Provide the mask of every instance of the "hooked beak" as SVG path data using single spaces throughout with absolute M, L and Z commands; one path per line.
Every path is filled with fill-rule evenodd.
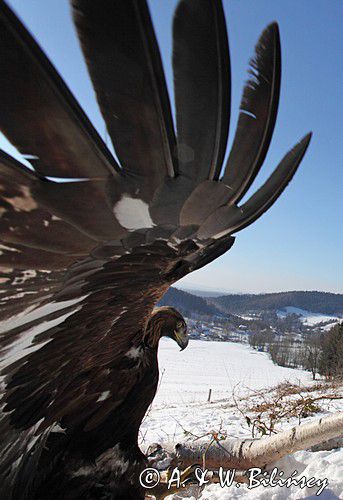
M 174 338 L 177 343 L 180 347 L 180 350 L 183 351 L 187 346 L 189 342 L 189 340 L 186 329 L 182 329 L 180 330 L 174 330 Z

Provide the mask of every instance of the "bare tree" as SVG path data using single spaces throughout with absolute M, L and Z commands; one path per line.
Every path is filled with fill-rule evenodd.
M 312 375 L 312 379 L 315 380 L 319 369 L 319 363 L 322 351 L 322 340 L 320 334 L 312 334 L 306 342 L 305 344 L 304 353 L 303 365 L 305 369 L 311 371 Z

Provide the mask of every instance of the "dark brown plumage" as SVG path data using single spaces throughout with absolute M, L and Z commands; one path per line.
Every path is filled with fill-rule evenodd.
M 0 1 L 0 94 L 1 98 L 0 129 L 20 152 L 30 159 L 32 170 L 0 151 L 0 306 L 1 400 L 0 499 L 144 498 L 137 477 L 146 460 L 136 444 L 140 423 L 155 394 L 158 381 L 157 349 L 160 337 L 166 335 L 177 341 L 182 349 L 187 345 L 185 324 L 178 312 L 169 308 L 153 309 L 171 284 L 226 252 L 234 242 L 232 234 L 252 223 L 274 203 L 293 176 L 309 144 L 309 134 L 286 155 L 268 181 L 244 205 L 236 206 L 261 168 L 274 130 L 279 97 L 281 64 L 279 34 L 276 23 L 267 27 L 257 45 L 249 82 L 244 90 L 238 127 L 223 177 L 219 180 L 226 147 L 229 119 L 230 74 L 226 27 L 222 6 L 217 0 L 181 0 L 177 9 L 173 26 L 176 117 L 175 134 L 159 51 L 145 0 L 71 0 L 75 24 L 102 114 L 121 165 L 117 163 L 49 61 L 4 1 Z M 51 176 L 64 178 L 63 182 L 48 180 Z

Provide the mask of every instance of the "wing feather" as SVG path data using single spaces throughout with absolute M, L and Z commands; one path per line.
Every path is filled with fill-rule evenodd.
M 1 102 L 0 129 L 13 145 L 24 155 L 32 159 L 37 171 L 48 176 L 83 178 L 106 177 L 119 168 L 98 134 L 58 74 L 37 44 L 15 15 L 7 6 L 5 2 L 0 1 L 0 29 L 1 33 L 0 56 L 0 88 Z
M 251 224 L 270 208 L 286 187 L 295 173 L 308 147 L 311 137 L 311 133 L 309 133 L 286 154 L 273 173 L 258 191 L 252 196 L 242 206 L 238 207 L 234 205 L 226 205 L 221 207 L 210 216 L 199 229 L 198 234 L 199 238 L 208 238 L 210 234 L 214 238 L 220 238 L 225 235 L 239 231 Z
M 238 231 L 251 224 L 270 208 L 288 185 L 298 168 L 305 154 L 310 142 L 312 134 L 309 133 L 287 153 L 269 178 L 258 191 L 247 200 L 240 208 L 242 214 L 237 221 L 232 221 L 233 230 Z
M 281 69 L 281 56 L 279 30 L 277 23 L 272 23 L 263 32 L 255 48 L 255 55 L 250 64 L 250 78 L 245 86 L 240 107 L 240 113 L 236 132 L 223 177 L 222 181 L 233 191 L 227 202 L 238 203 L 247 191 L 261 168 L 269 147 L 276 120 L 280 91 Z
M 177 126 L 178 155 L 180 172 L 198 182 L 208 179 L 217 179 L 222 165 L 226 147 L 230 115 L 230 66 L 226 25 L 221 2 L 206 0 L 182 0 L 178 5 L 175 15 L 173 26 L 173 60 Z
M 5 267 L 0 267 L 0 321 L 3 321 L 20 316 L 26 311 L 50 301 L 51 297 L 60 287 L 62 278 L 60 272 L 51 270 L 47 271 L 38 271 L 28 268 L 24 270 L 16 269 Z
M 99 3 L 91 0 L 72 0 L 75 22 L 97 98 L 116 152 L 126 175 L 140 179 L 140 188 L 144 182 L 144 189 L 140 191 L 140 197 L 149 200 L 157 186 L 161 184 L 166 176 L 174 177 L 175 173 L 174 151 L 175 147 L 175 140 L 169 100 L 161 59 L 147 5 L 145 0 L 130 0 L 122 1 L 102 0 L 100 9 Z
M 5 153 L 0 151 L 0 239 L 6 245 L 12 243 L 59 254 L 78 255 L 88 255 L 89 251 L 97 245 L 96 241 L 77 231 L 59 217 L 52 211 L 44 210 L 33 192 L 40 186 L 43 190 L 50 183 L 41 179 L 36 173 L 31 171 Z

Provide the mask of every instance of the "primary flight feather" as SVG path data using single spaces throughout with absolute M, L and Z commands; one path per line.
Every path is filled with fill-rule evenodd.
M 230 71 L 226 26 L 222 6 L 218 0 L 180 0 L 173 23 L 173 59 L 176 119 L 175 133 L 159 50 L 145 0 L 72 0 L 72 10 L 77 32 L 105 123 L 120 164 L 116 161 L 46 56 L 5 2 L 0 1 L 0 130 L 31 164 L 31 169 L 0 151 L 0 304 L 1 400 L 0 499 L 42 499 L 145 498 L 137 477 L 146 463 L 137 443 L 139 426 L 155 394 L 158 381 L 157 349 L 161 336 L 171 337 L 184 349 L 188 342 L 185 321 L 174 308 L 154 308 L 173 282 L 214 260 L 233 245 L 235 233 L 253 222 L 273 204 L 293 176 L 310 142 L 309 133 L 286 155 L 267 182 L 241 206 L 237 205 L 258 173 L 267 152 L 275 124 L 279 97 L 281 64 L 279 32 L 275 23 L 266 28 L 258 43 L 243 96 L 236 135 L 221 178 L 228 133 L 230 106 Z

